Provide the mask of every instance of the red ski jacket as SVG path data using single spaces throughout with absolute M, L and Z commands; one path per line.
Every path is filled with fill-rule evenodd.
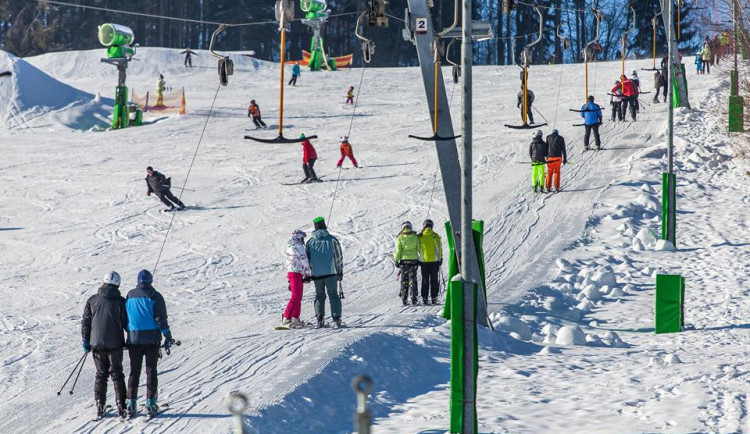
M 315 149 L 309 140 L 305 139 L 302 143 L 303 149 L 303 162 L 306 163 L 313 159 L 317 159 L 317 155 Z
M 621 83 L 622 87 L 623 95 L 627 97 L 636 95 L 635 89 L 632 81 L 628 79 L 622 79 Z

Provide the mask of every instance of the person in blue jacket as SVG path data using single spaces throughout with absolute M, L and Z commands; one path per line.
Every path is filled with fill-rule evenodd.
M 288 83 L 289 85 L 296 86 L 297 81 L 299 77 L 301 74 L 301 69 L 299 65 L 299 62 L 295 62 L 292 68 L 292 76 Z
M 319 328 L 324 326 L 326 293 L 330 301 L 331 313 L 335 328 L 341 326 L 342 307 L 340 296 L 337 290 L 337 283 L 343 279 L 343 260 L 341 247 L 338 239 L 329 233 L 323 217 L 318 217 L 313 220 L 315 229 L 306 245 L 306 251 L 311 267 L 311 278 L 315 285 L 316 293 L 314 306 Z
M 165 340 L 164 347 L 168 349 L 174 342 L 169 328 L 166 305 L 162 295 L 152 287 L 153 277 L 149 271 L 141 270 L 137 277 L 138 285 L 126 295 L 126 307 L 128 320 L 126 345 L 128 349 L 130 362 L 130 373 L 128 381 L 127 400 L 127 409 L 128 417 L 134 417 L 136 410 L 138 389 L 143 359 L 145 359 L 147 381 L 146 385 L 147 393 L 146 409 L 150 416 L 154 416 L 158 413 L 157 396 L 158 383 L 157 374 L 157 363 L 159 356 L 162 334 Z
M 585 132 L 584 139 L 584 146 L 586 150 L 590 149 L 589 144 L 590 134 L 593 130 L 596 148 L 601 150 L 601 143 L 599 133 L 599 127 L 602 122 L 602 112 L 600 106 L 594 102 L 594 95 L 588 95 L 588 102 L 580 108 L 582 109 L 581 115 L 584 119 Z

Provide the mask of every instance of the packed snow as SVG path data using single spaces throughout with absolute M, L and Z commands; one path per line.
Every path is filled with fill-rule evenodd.
M 441 318 L 441 306 L 401 307 L 396 271 L 388 258 L 403 220 L 418 226 L 429 216 L 440 226 L 447 214 L 433 146 L 406 137 L 431 131 L 418 68 L 360 69 L 302 74 L 299 86 L 286 88 L 285 135 L 317 134 L 318 172 L 327 183 L 284 186 L 303 178 L 300 145 L 264 145 L 242 139 L 246 135 L 274 138 L 278 111 L 278 65 L 234 54 L 235 72 L 226 88 L 219 86 L 214 58 L 199 50 L 192 69 L 184 68 L 177 49 L 141 48 L 128 70 L 128 87 L 151 91 L 160 72 L 172 87 L 186 89 L 188 115 L 147 114 L 142 127 L 106 132 L 117 75 L 114 67 L 99 62 L 104 50 L 54 53 L 21 60 L 0 51 L 0 70 L 13 70 L 14 76 L 0 78 L 1 110 L 0 292 L 4 303 L 0 325 L 0 432 L 231 432 L 234 422 L 221 401 L 233 391 L 245 392 L 250 402 L 244 422 L 251 432 L 352 432 L 355 400 L 351 379 L 368 373 L 376 383 L 369 401 L 375 432 L 447 432 L 450 326 Z M 727 136 L 722 118 L 727 102 L 728 74 L 696 75 L 687 68 L 693 110 L 676 110 L 677 248 L 660 241 L 661 174 L 666 168 L 666 107 L 646 96 L 637 122 L 610 123 L 607 93 L 620 73 L 620 62 L 591 64 L 589 91 L 605 109 L 601 151 L 583 151 L 579 114 L 567 110 L 583 103 L 582 65 L 533 66 L 530 77 L 545 135 L 555 126 L 567 140 L 569 164 L 563 167 L 560 194 L 531 193 L 528 148 L 532 131 L 505 129 L 502 124 L 519 123 L 517 67 L 477 67 L 474 72 L 474 215 L 486 222 L 485 252 L 490 319 L 496 330 L 480 329 L 478 408 L 480 432 L 739 432 L 749 429 L 746 408 L 748 270 L 746 232 L 750 224 L 746 161 L 733 157 L 742 136 Z M 175 214 L 153 282 L 166 299 L 173 336 L 183 344 L 160 361 L 159 400 L 170 408 L 154 420 L 93 422 L 93 365 L 86 365 L 73 395 L 55 395 L 81 354 L 80 319 L 85 300 L 97 290 L 102 276 L 113 268 L 123 276 L 122 293 L 133 287 L 138 270 L 154 268 L 172 218 L 154 198 L 145 196 L 145 168 L 150 164 L 181 186 L 196 155 L 182 199 L 191 209 Z M 312 230 L 312 218 L 330 215 L 329 228 L 342 242 L 345 264 L 343 316 L 347 329 L 275 331 L 289 295 L 283 262 L 285 242 L 293 229 Z M 653 335 L 654 281 L 659 272 L 686 277 L 686 332 L 669 335 Z M 363 169 L 336 170 L 339 137 L 347 134 L 351 122 L 350 142 Z M 246 113 L 250 98 L 257 100 L 270 129 L 253 131 Z M 346 90 L 365 74 L 356 112 L 344 103 Z M 444 73 L 457 131 L 460 93 Z M 303 302 L 303 319 L 312 319 L 312 286 L 307 285 Z M 627 70 L 650 66 L 649 61 L 628 61 Z M 647 72 L 640 72 L 645 89 L 653 82 Z

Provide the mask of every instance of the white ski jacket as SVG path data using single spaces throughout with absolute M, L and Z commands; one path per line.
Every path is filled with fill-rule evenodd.
M 286 267 L 288 272 L 293 272 L 302 274 L 304 278 L 311 276 L 311 267 L 306 252 L 305 246 L 301 238 L 299 238 L 293 235 L 288 241 L 286 251 Z

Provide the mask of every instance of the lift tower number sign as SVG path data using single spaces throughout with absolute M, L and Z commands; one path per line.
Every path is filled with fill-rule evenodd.
M 427 33 L 428 27 L 428 22 L 427 18 L 416 18 L 416 33 L 419 34 L 423 34 Z

